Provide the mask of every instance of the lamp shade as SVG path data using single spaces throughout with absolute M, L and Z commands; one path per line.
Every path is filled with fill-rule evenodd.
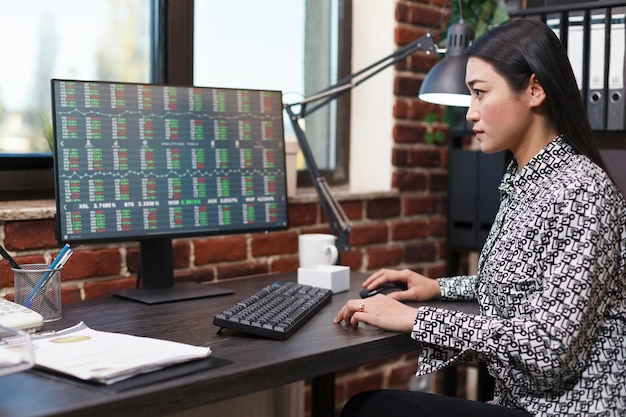
M 459 22 L 450 26 L 447 37 L 447 48 L 446 57 L 435 65 L 427 74 L 422 83 L 419 93 L 419 99 L 436 104 L 463 107 L 469 107 L 471 99 L 470 93 L 465 83 L 465 76 L 467 60 L 467 56 L 464 51 L 474 39 L 474 30 L 472 26 L 463 22 Z

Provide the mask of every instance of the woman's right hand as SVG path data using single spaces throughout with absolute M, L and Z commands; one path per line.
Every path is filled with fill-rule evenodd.
M 368 290 L 372 290 L 385 283 L 392 282 L 398 282 L 403 283 L 408 287 L 403 291 L 390 292 L 387 296 L 400 301 L 422 301 L 435 300 L 441 298 L 440 287 L 438 281 L 417 273 L 408 269 L 397 270 L 387 269 L 381 269 L 369 277 L 363 282 L 362 286 Z

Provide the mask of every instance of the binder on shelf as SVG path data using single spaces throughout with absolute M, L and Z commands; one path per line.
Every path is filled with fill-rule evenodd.
M 549 26 L 559 39 L 562 39 L 561 36 L 560 14 L 548 14 L 546 17 L 546 23 L 548 27 Z
M 606 130 L 606 124 L 607 90 L 605 84 L 605 64 L 606 60 L 605 53 L 605 44 L 606 32 L 605 28 L 606 16 L 604 10 L 601 11 L 596 10 L 591 11 L 589 53 L 589 65 L 587 93 L 587 114 L 592 130 Z
M 580 11 L 573 11 L 568 14 L 567 31 L 567 42 L 566 46 L 568 55 L 581 97 L 583 94 L 583 70 L 584 56 L 583 52 L 584 38 L 584 13 Z
M 606 130 L 622 130 L 626 129 L 626 100 L 624 87 L 625 69 L 625 51 L 626 37 L 625 22 L 626 8 L 622 7 L 613 9 L 611 15 L 609 67 L 608 70 L 608 90 L 607 119 Z

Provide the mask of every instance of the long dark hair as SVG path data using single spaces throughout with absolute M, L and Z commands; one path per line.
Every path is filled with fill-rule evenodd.
M 586 113 L 566 51 L 555 33 L 545 24 L 539 21 L 530 19 L 516 19 L 491 29 L 479 38 L 465 50 L 467 54 L 481 59 L 491 64 L 494 70 L 504 77 L 512 91 L 520 92 L 528 81 L 532 74 L 536 75 L 546 93 L 546 103 L 549 116 L 558 132 L 564 135 L 566 139 L 576 151 L 587 156 L 606 171 L 596 140 L 592 132 Z

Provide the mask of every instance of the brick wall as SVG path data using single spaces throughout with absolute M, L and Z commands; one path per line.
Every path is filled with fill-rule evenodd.
M 357 271 L 368 272 L 384 267 L 413 269 L 428 276 L 436 277 L 445 275 L 447 182 L 447 144 L 433 144 L 426 140 L 427 133 L 437 129 L 447 133 L 445 124 L 423 122 L 426 114 L 441 116 L 442 108 L 419 101 L 416 97 L 423 77 L 438 58 L 418 53 L 397 65 L 394 86 L 395 101 L 393 112 L 396 122 L 391 135 L 393 139 L 392 165 L 394 170 L 392 182 L 395 191 L 382 194 L 338 197 L 353 225 L 350 242 L 353 248 L 342 256 L 342 263 Z M 299 196 L 290 200 L 290 230 L 268 234 L 236 235 L 220 237 L 184 239 L 174 241 L 174 264 L 176 278 L 202 281 L 221 280 L 258 273 L 292 271 L 298 269 L 297 238 L 300 233 L 329 232 L 320 208 L 313 197 Z M 106 297 L 111 290 L 134 287 L 138 263 L 137 244 L 130 243 L 76 246 L 74 255 L 63 270 L 63 303 Z M 20 263 L 48 262 L 58 250 L 52 217 L 40 219 L 0 221 L 0 236 L 6 249 L 12 252 Z M 383 387 L 407 388 L 415 371 L 416 355 L 405 355 L 400 357 L 346 371 L 338 375 L 336 395 L 338 407 L 351 395 L 362 390 Z M 420 37 L 439 20 L 443 0 L 397 1 L 395 39 L 397 44 L 402 45 Z M 0 262 L 0 294 L 12 298 L 12 273 L 6 262 Z
M 356 271 L 371 271 L 384 267 L 410 267 L 428 274 L 439 275 L 444 271 L 445 216 L 433 209 L 433 201 L 437 200 L 436 206 L 442 205 L 446 194 L 441 191 L 431 198 L 416 199 L 418 194 L 430 194 L 426 191 L 408 194 L 392 192 L 380 194 L 340 198 L 342 206 L 353 223 L 350 251 L 341 254 L 343 264 Z M 309 195 L 291 198 L 289 208 L 290 230 L 264 234 L 254 234 L 178 239 L 173 242 L 175 275 L 177 280 L 214 281 L 261 273 L 295 271 L 298 266 L 298 234 L 330 231 L 315 196 Z M 63 302 L 70 302 L 105 297 L 112 289 L 132 288 L 135 284 L 139 261 L 137 242 L 125 242 L 94 245 L 74 245 L 74 254 L 63 270 Z M 13 254 L 18 263 L 48 263 L 58 252 L 59 246 L 55 238 L 53 218 L 0 221 L 0 233 L 4 247 Z M 0 294 L 12 298 L 13 274 L 7 262 L 0 262 Z

